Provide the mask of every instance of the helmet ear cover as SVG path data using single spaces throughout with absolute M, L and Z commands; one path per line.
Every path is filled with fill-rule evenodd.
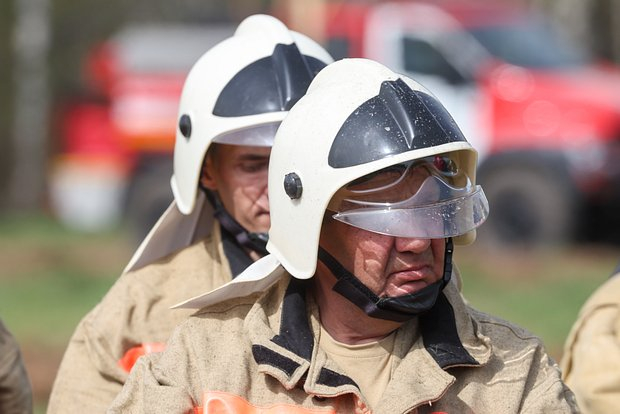
M 179 130 L 184 137 L 189 140 L 191 136 L 191 119 L 189 115 L 185 114 L 183 114 L 180 118 L 178 128 L 179 126 Z
M 287 195 L 292 199 L 297 199 L 301 198 L 303 190 L 303 186 L 302 185 L 301 180 L 297 174 L 293 172 L 286 175 L 284 179 L 284 188 Z

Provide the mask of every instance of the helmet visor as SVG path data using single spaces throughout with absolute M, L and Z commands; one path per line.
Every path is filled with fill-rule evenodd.
M 337 212 L 332 217 L 353 226 L 377 233 L 400 237 L 433 238 L 444 238 L 462 235 L 480 226 L 488 216 L 488 203 L 481 187 L 472 185 L 468 176 L 459 169 L 455 161 L 447 156 L 439 155 L 392 166 L 367 175 L 350 183 L 337 192 L 327 209 Z
M 232 131 L 221 134 L 214 138 L 212 142 L 224 144 L 248 146 L 258 146 L 269 147 L 273 146 L 274 138 L 280 123 L 280 121 L 266 124 L 254 126 L 247 128 Z

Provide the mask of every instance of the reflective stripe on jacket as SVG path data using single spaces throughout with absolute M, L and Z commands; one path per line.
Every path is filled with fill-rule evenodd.
M 559 368 L 548 356 L 538 338 L 516 326 L 472 309 L 466 305 L 454 284 L 449 284 L 433 309 L 424 315 L 405 324 L 396 331 L 394 350 L 397 360 L 390 382 L 379 404 L 371 410 L 356 384 L 317 346 L 315 338 L 320 332 L 318 310 L 310 294 L 306 294 L 307 281 L 285 278 L 264 293 L 228 301 L 202 309 L 177 328 L 164 352 L 141 358 L 134 368 L 123 390 L 108 413 L 187 413 L 208 405 L 204 398 L 216 392 L 220 395 L 237 396 L 245 406 L 267 410 L 271 407 L 288 406 L 328 413 L 413 413 L 426 414 L 435 412 L 458 413 L 578 413 L 572 392 L 561 382 Z
M 165 348 L 165 343 L 153 342 L 155 343 L 144 343 L 133 347 L 126 351 L 124 355 L 119 359 L 118 364 L 125 372 L 129 373 L 135 364 L 135 363 L 139 357 L 155 352 L 162 352 Z

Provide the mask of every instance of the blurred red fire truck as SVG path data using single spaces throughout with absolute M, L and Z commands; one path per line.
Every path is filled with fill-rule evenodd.
M 564 243 L 573 240 L 579 229 L 588 225 L 587 217 L 600 218 L 617 208 L 620 192 L 620 73 L 616 67 L 596 62 L 557 35 L 542 16 L 500 2 L 444 0 L 411 0 L 384 2 L 325 2 L 324 42 L 335 58 L 366 57 L 382 62 L 397 71 L 408 74 L 429 88 L 446 106 L 480 154 L 478 181 L 482 183 L 491 206 L 491 214 L 479 235 L 495 245 Z M 94 52 L 87 67 L 105 101 L 78 101 L 65 112 L 63 149 L 57 161 L 52 183 L 52 201 L 60 218 L 78 228 L 100 228 L 126 215 L 139 227 L 148 228 L 171 199 L 169 184 L 177 102 L 186 72 L 201 53 L 233 31 L 232 27 L 190 28 L 131 28 L 122 32 Z
M 504 2 L 447 0 L 411 1 L 384 2 L 336 2 L 327 4 L 326 38 L 334 57 L 367 57 L 381 62 L 401 73 L 406 73 L 426 86 L 443 102 L 480 154 L 478 178 L 486 192 L 491 210 L 489 218 L 478 234 L 486 241 L 498 245 L 531 245 L 564 243 L 572 240 L 596 219 L 602 220 L 604 232 L 619 232 L 620 227 L 612 228 L 610 218 L 616 217 L 620 190 L 620 72 L 617 67 L 595 61 L 559 35 L 541 15 Z
M 178 102 L 185 77 L 193 64 L 209 48 L 233 33 L 234 26 L 210 24 L 198 27 L 182 25 L 130 25 L 102 44 L 96 46 L 85 60 L 84 69 L 91 97 L 70 99 L 64 106 L 61 117 L 61 149 L 53 165 L 50 186 L 50 199 L 53 210 L 63 223 L 78 230 L 96 231 L 115 225 L 124 217 L 139 237 L 144 235 L 172 199 L 169 181 L 172 171 L 172 154 L 174 143 Z

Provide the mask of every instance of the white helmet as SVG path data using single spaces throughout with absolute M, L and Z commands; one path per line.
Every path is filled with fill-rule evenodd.
M 322 47 L 308 37 L 292 31 L 276 18 L 266 15 L 255 15 L 247 18 L 241 23 L 232 37 L 218 44 L 203 55 L 192 68 L 183 87 L 180 103 L 174 157 L 174 172 L 170 182 L 178 208 L 184 214 L 190 214 L 194 208 L 203 160 L 211 142 L 256 146 L 271 146 L 277 128 L 292 106 L 305 92 L 313 77 L 332 59 Z
M 466 140 L 452 118 L 438 100 L 418 83 L 373 61 L 362 59 L 345 59 L 332 64 L 319 73 L 304 96 L 295 106 L 279 128 L 271 154 L 268 186 L 271 214 L 271 225 L 267 248 L 293 276 L 304 279 L 312 277 L 316 269 L 318 245 L 322 222 L 326 210 L 334 211 L 334 218 L 371 231 L 405 237 L 447 238 L 454 237 L 456 242 L 472 242 L 475 236 L 475 230 L 488 216 L 488 204 L 480 187 L 475 185 L 476 152 Z M 366 190 L 349 191 L 345 205 L 356 205 L 352 211 L 339 211 L 338 206 L 343 204 L 340 190 L 357 184 L 374 172 L 414 160 L 437 165 L 437 160 L 453 165 L 448 171 L 440 172 L 431 180 L 425 180 L 416 193 L 396 203 L 374 203 Z M 382 185 L 379 190 L 393 187 Z M 443 179 L 451 174 L 451 180 Z

